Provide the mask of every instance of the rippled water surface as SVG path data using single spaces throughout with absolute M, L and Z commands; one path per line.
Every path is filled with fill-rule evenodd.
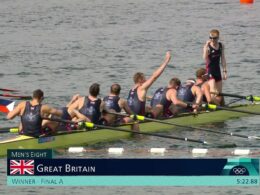
M 48 0 L 44 1 L 36 0 L 0 0 L 0 61 L 1 69 L 0 74 L 1 88 L 8 88 L 19 89 L 29 95 L 35 88 L 42 88 L 45 92 L 46 102 L 55 106 L 63 106 L 74 93 L 86 94 L 91 83 L 96 82 L 101 83 L 101 96 L 107 95 L 111 83 L 117 82 L 122 85 L 122 96 L 126 97 L 129 89 L 132 85 L 132 75 L 137 71 L 141 71 L 148 75 L 161 63 L 167 50 L 171 50 L 172 60 L 163 74 L 151 88 L 149 94 L 153 93 L 155 89 L 166 84 L 171 77 L 177 76 L 182 80 L 193 77 L 196 69 L 204 65 L 202 58 L 202 48 L 208 37 L 209 30 L 213 28 L 219 29 L 221 33 L 221 41 L 225 44 L 229 78 L 224 83 L 224 91 L 246 95 L 251 94 L 260 95 L 260 19 L 260 3 L 256 2 L 252 5 L 240 5 L 238 0 L 199 0 L 195 1 L 183 0 L 79 0 Z M 223 187 L 200 187 L 194 188 L 172 187 L 80 187 L 54 188 L 50 187 L 32 188 L 23 187 L 15 188 L 6 187 L 6 159 L 0 159 L 0 194 L 94 194 L 210 194 L 259 194 L 259 188 Z M 132 139 L 92 146 L 88 148 L 91 152 L 75 155 L 62 151 L 56 154 L 59 157 L 83 158 L 96 157 L 110 157 L 106 152 L 107 147 L 123 147 L 127 149 L 125 154 L 120 157 L 145 157 L 150 158 L 159 156 L 152 156 L 146 151 L 152 147 L 166 147 L 170 151 L 163 157 L 192 157 L 190 151 L 194 147 L 201 147 L 197 144 L 189 144 L 177 141 L 147 137 L 140 140 Z M 221 156 L 226 157 L 231 156 L 232 147 L 225 149 L 217 147 L 223 143 L 235 144 L 239 147 L 254 149 L 260 149 L 260 142 L 215 134 L 178 130 L 169 134 L 207 140 L 216 143 L 212 149 L 215 153 L 209 154 L 209 157 Z M 207 128 L 222 129 L 248 135 L 259 135 L 259 117 L 255 116 L 234 120 L 229 120 L 224 123 L 208 125 Z M 0 114 L 1 126 L 13 126 L 14 122 L 6 121 L 3 114 Z M 3 139 L 9 135 L 0 135 Z

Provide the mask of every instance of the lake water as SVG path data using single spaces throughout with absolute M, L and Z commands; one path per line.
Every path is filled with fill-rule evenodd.
M 163 0 L 159 1 L 151 0 L 61 0 L 48 0 L 44 1 L 36 0 L 0 0 L 0 62 L 1 68 L 0 75 L 1 87 L 19 89 L 29 96 L 34 89 L 40 88 L 45 91 L 46 102 L 55 106 L 64 106 L 74 93 L 86 94 L 91 83 L 97 82 L 101 84 L 101 96 L 107 95 L 111 83 L 118 82 L 122 87 L 122 97 L 126 97 L 129 90 L 133 83 L 132 76 L 137 70 L 149 75 L 159 66 L 163 59 L 166 51 L 170 50 L 172 54 L 172 60 L 162 75 L 149 91 L 150 96 L 159 87 L 165 85 L 171 77 L 176 76 L 183 80 L 193 76 L 196 69 L 205 65 L 202 59 L 202 47 L 207 40 L 209 31 L 213 28 L 219 29 L 221 34 L 221 41 L 225 44 L 228 69 L 228 80 L 224 82 L 224 91 L 231 93 L 260 95 L 260 59 L 259 55 L 260 47 L 260 3 L 256 2 L 252 5 L 240 5 L 238 0 L 199 0 L 195 1 L 183 0 Z M 30 188 L 24 187 L 14 188 L 6 187 L 6 159 L 0 159 L 0 194 L 94 194 L 186 194 L 259 194 L 259 188 L 223 187 L 130 187 L 36 187 Z M 189 149 L 198 145 L 163 139 L 148 137 L 141 140 L 124 140 L 114 143 L 102 144 L 90 147 L 95 152 L 82 154 L 84 158 L 93 157 L 108 157 L 103 148 L 114 147 L 122 147 L 130 149 L 125 157 L 152 157 L 147 153 L 138 151 L 137 149 L 162 146 L 167 148 L 177 150 L 164 157 L 190 157 Z M 228 131 L 232 131 L 250 135 L 259 134 L 259 116 L 229 121 L 224 123 L 211 125 L 210 128 L 224 128 Z M 195 138 L 204 138 L 217 143 L 234 143 L 239 146 L 256 149 L 260 147 L 259 142 L 224 136 L 185 131 L 175 131 L 171 135 L 188 136 Z M 1 113 L 1 126 L 11 126 L 14 122 L 6 121 Z M 77 158 L 77 155 L 61 153 L 59 157 L 68 157 Z M 221 155 L 225 157 L 230 154 L 215 153 L 211 157 Z

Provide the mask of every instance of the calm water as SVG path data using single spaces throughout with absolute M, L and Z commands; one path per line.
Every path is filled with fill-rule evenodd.
M 48 0 L 44 1 L 36 0 L 0 0 L 0 62 L 1 66 L 0 79 L 2 88 L 20 89 L 29 95 L 33 89 L 40 88 L 44 90 L 49 104 L 56 106 L 63 106 L 73 94 L 78 93 L 84 95 L 91 83 L 96 82 L 101 83 L 101 96 L 107 94 L 112 83 L 117 82 L 122 85 L 122 96 L 126 97 L 128 91 L 132 84 L 132 75 L 137 71 L 143 71 L 149 76 L 162 61 L 167 50 L 172 50 L 172 60 L 163 74 L 150 90 L 150 95 L 158 87 L 166 84 L 171 77 L 176 76 L 183 80 L 189 77 L 193 77 L 196 69 L 204 65 L 202 58 L 202 48 L 208 37 L 209 30 L 213 28 L 221 29 L 221 41 L 225 43 L 229 78 L 224 84 L 224 91 L 245 94 L 260 94 L 260 60 L 259 56 L 260 46 L 260 3 L 256 2 L 250 6 L 239 4 L 239 0 L 199 0 L 195 1 L 183 0 L 163 0 L 159 1 L 151 0 L 73 0 Z M 103 194 L 205 194 L 257 194 L 260 188 L 217 187 L 184 188 L 180 187 L 101 187 L 47 188 L 9 188 L 5 186 L 6 172 L 6 159 L 0 159 L 0 194 L 38 194 L 90 194 L 94 193 Z M 124 140 L 114 143 L 93 146 L 89 148 L 93 152 L 81 154 L 81 157 L 108 157 L 104 148 L 113 147 L 121 147 L 128 148 L 127 157 L 152 157 L 146 152 L 147 148 L 159 146 L 177 150 L 170 153 L 164 157 L 190 157 L 189 149 L 201 146 L 196 144 L 189 144 L 177 141 L 148 137 L 141 140 Z M 184 131 L 176 131 L 174 135 L 203 139 L 216 143 L 214 150 L 223 143 L 234 143 L 239 147 L 247 147 L 253 149 L 260 148 L 259 142 L 203 133 Z M 216 129 L 224 128 L 228 131 L 233 131 L 249 135 L 259 134 L 259 117 L 250 117 L 209 126 Z M 4 120 L 4 115 L 0 115 L 1 126 L 12 126 L 11 122 Z M 58 156 L 77 158 L 78 156 L 61 152 Z M 217 153 L 210 156 L 230 156 L 229 153 Z M 226 151 L 233 149 L 229 147 Z

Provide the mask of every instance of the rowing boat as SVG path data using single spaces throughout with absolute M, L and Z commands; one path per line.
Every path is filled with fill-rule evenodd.
M 129 138 L 132 134 L 125 132 L 115 131 L 107 129 L 100 129 L 96 130 L 92 130 L 88 131 L 84 130 L 80 130 L 67 132 L 60 132 L 56 135 L 37 138 L 21 135 L 10 138 L 6 140 L 0 141 L 0 156 L 6 156 L 7 152 L 7 149 L 35 149 L 58 148 L 66 148 L 70 146 L 78 146 L 89 145 L 101 142 L 106 142 L 113 141 L 121 139 Z M 196 117 L 190 114 L 164 120 L 168 122 L 172 122 L 177 124 L 190 125 L 200 125 L 209 123 L 222 122 L 226 120 L 231 119 L 247 116 L 249 114 L 243 113 L 233 112 L 225 110 L 217 110 L 219 111 L 205 112 L 201 113 Z M 153 122 L 145 122 L 140 124 L 140 132 L 154 132 L 174 130 L 175 126 L 164 124 Z M 260 104 L 253 104 L 249 105 L 243 105 L 237 106 L 234 108 L 246 111 L 256 112 L 260 112 Z M 130 130 L 130 125 L 124 125 L 119 127 Z

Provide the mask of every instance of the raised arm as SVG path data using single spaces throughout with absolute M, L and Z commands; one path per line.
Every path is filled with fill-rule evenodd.
M 209 53 L 208 48 L 208 47 L 210 43 L 209 39 L 204 46 L 203 49 L 203 58 L 206 62 L 207 61 Z
M 169 51 L 166 54 L 165 58 L 163 62 L 157 70 L 155 71 L 154 72 L 150 78 L 143 83 L 141 87 L 142 89 L 146 89 L 147 90 L 153 83 L 162 73 L 169 62 L 171 58 L 171 55 Z

